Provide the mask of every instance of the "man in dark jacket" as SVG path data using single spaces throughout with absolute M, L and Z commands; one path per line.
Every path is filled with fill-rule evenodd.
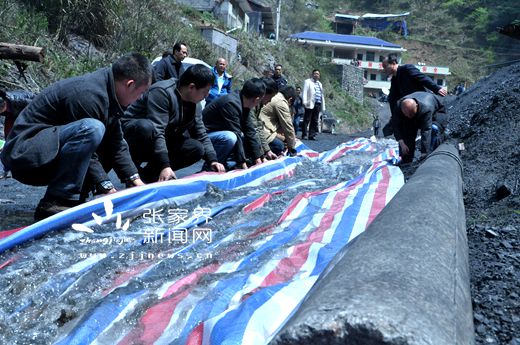
M 410 162 L 414 159 L 415 145 L 415 141 L 417 130 L 420 130 L 421 136 L 421 160 L 429 154 L 439 145 L 441 136 L 447 123 L 447 117 L 446 110 L 441 97 L 428 92 L 415 92 L 404 97 L 397 101 L 397 109 L 395 119 L 395 130 L 394 134 L 399 143 L 401 156 L 404 163 Z
M 282 89 L 283 87 L 287 86 L 288 83 L 286 79 L 283 75 L 282 73 L 283 71 L 283 66 L 280 64 L 276 64 L 274 69 L 273 78 L 272 76 L 273 79 L 276 83 L 278 90 Z
M 2 152 L 2 161 L 12 171 L 13 177 L 23 183 L 34 185 L 48 185 L 47 191 L 37 207 L 34 219 L 42 219 L 78 204 L 82 185 L 87 184 L 95 185 L 99 193 L 112 193 L 116 191 L 107 174 L 108 169 L 113 167 L 120 178 L 130 185 L 139 185 L 143 184 L 132 161 L 123 137 L 119 118 L 123 112 L 122 108 L 127 106 L 138 98 L 150 85 L 152 72 L 148 61 L 143 55 L 132 53 L 119 58 L 110 68 L 105 68 L 89 74 L 60 81 L 43 90 L 19 115 L 9 136 Z
M 178 79 L 186 69 L 188 67 L 181 62 L 188 56 L 188 50 L 186 44 L 181 42 L 176 42 L 173 48 L 173 54 L 171 55 L 164 56 L 158 63 L 154 65 L 154 72 L 155 82 L 172 78 Z
M 210 138 L 216 151 L 219 162 L 225 165 L 231 153 L 234 152 L 236 162 L 238 167 L 247 169 L 246 156 L 244 148 L 244 144 L 248 145 L 252 152 L 254 164 L 261 164 L 262 151 L 253 121 L 250 115 L 250 110 L 257 106 L 265 93 L 265 86 L 261 79 L 254 78 L 245 82 L 240 93 L 232 93 L 218 98 L 209 104 L 203 111 L 203 120 Z
M 383 68 L 387 74 L 392 76 L 390 92 L 388 96 L 388 100 L 391 112 L 391 118 L 388 124 L 384 127 L 383 132 L 385 136 L 391 135 L 394 130 L 393 127 L 393 119 L 397 109 L 397 101 L 403 97 L 414 92 L 430 90 L 435 94 L 442 96 L 446 96 L 448 91 L 435 83 L 427 76 L 421 72 L 412 64 L 399 65 L 397 55 L 391 53 L 382 63 Z
M 125 139 L 128 143 L 134 163 L 139 167 L 141 163 L 147 162 L 147 166 L 139 171 L 145 182 L 165 181 L 176 178 L 174 171 L 191 165 L 203 158 L 214 171 L 225 172 L 224 166 L 217 161 L 217 156 L 203 124 L 201 112 L 197 110 L 197 103 L 206 97 L 214 80 L 213 73 L 206 66 L 200 64 L 189 67 L 182 75 L 179 81 L 175 79 L 163 80 L 152 85 L 149 91 L 127 109 L 122 120 Z

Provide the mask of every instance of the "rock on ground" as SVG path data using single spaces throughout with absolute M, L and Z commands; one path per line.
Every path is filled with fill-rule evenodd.
M 520 344 L 520 254 L 519 250 L 520 216 L 520 132 L 520 63 L 500 70 L 479 81 L 467 91 L 450 103 L 450 122 L 448 127 L 451 132 L 451 136 L 464 144 L 465 149 L 461 154 L 464 167 L 465 200 L 470 259 L 471 283 L 477 344 Z

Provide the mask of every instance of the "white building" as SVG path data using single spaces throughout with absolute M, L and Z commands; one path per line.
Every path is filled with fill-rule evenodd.
M 356 65 L 363 70 L 364 80 L 364 93 L 377 92 L 384 88 L 389 89 L 390 83 L 382 67 L 382 62 L 390 53 L 400 55 L 407 50 L 396 44 L 392 43 L 373 37 L 307 31 L 290 35 L 289 38 L 294 40 L 299 43 L 313 48 L 316 56 L 326 58 L 336 64 L 343 64 Z M 439 85 L 447 88 L 446 78 L 450 73 L 448 67 L 436 66 L 416 65 L 417 68 L 430 77 Z

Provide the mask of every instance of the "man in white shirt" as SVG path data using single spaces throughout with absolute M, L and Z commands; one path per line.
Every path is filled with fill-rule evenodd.
M 319 80 L 320 78 L 320 71 L 316 68 L 312 73 L 312 78 L 305 80 L 302 98 L 304 107 L 305 109 L 303 126 L 302 131 L 302 139 L 307 139 L 307 128 L 309 133 L 308 140 L 316 140 L 316 135 L 318 132 L 319 113 L 325 110 L 325 102 L 323 86 Z

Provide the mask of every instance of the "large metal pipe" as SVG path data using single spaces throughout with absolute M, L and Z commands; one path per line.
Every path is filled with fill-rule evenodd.
M 328 271 L 315 287 L 307 300 L 273 340 L 271 344 L 400 344 L 428 344 L 435 345 L 474 344 L 475 340 L 469 280 L 468 252 L 465 222 L 465 213 L 462 196 L 462 166 L 456 148 L 450 144 L 444 144 L 432 153 L 363 234 L 351 243 L 331 265 Z

